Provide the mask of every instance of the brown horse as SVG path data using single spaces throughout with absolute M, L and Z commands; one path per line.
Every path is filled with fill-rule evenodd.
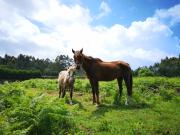
M 97 104 L 101 103 L 99 101 L 99 88 L 98 81 L 109 81 L 113 80 L 117 78 L 119 89 L 119 95 L 121 98 L 122 94 L 122 83 L 123 79 L 124 79 L 127 89 L 128 98 L 127 99 L 125 104 L 129 104 L 128 103 L 129 98 L 132 96 L 132 74 L 131 69 L 128 63 L 122 62 L 124 61 L 119 61 L 105 62 L 98 58 L 94 58 L 89 56 L 87 56 L 82 53 L 83 52 L 83 48 L 79 51 L 74 51 L 72 48 L 72 52 L 74 53 L 74 60 L 78 68 L 82 67 L 85 71 L 90 82 L 92 88 L 93 100 L 93 104 L 97 103 Z

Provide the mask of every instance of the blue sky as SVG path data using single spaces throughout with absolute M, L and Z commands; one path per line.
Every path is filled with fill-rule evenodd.
M 105 17 L 99 20 L 94 21 L 93 24 L 96 25 L 102 25 L 111 26 L 116 23 L 120 24 L 127 27 L 130 26 L 133 21 L 143 21 L 148 17 L 153 16 L 156 10 L 161 9 L 167 9 L 177 4 L 180 4 L 180 0 L 106 0 L 105 2 L 110 6 L 111 10 L 111 11 L 108 16 Z M 82 0 L 82 5 L 83 5 L 91 10 L 92 15 L 96 16 L 99 12 L 99 5 L 101 4 L 102 0 Z M 180 36 L 180 28 L 178 24 L 176 27 L 173 27 L 176 34 L 176 36 Z
M 2 56 L 7 53 L 7 54 L 16 56 L 21 53 L 34 56 L 40 58 L 47 58 L 54 59 L 57 55 L 62 54 L 68 55 L 72 57 L 71 49 L 77 50 L 83 48 L 85 54 L 100 58 L 106 61 L 115 60 L 123 60 L 127 62 L 135 69 L 140 66 L 148 66 L 159 61 L 167 56 L 169 57 L 178 56 L 180 53 L 180 0 L 67 0 L 23 0 L 0 0 L 0 55 Z

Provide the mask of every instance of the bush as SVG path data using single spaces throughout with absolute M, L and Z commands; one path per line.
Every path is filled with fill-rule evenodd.
M 41 76 L 41 71 L 39 70 L 22 70 L 14 69 L 4 68 L 0 67 L 0 79 L 7 79 L 18 80 L 16 79 L 21 80 L 23 80 L 33 78 L 40 78 Z
M 53 134 L 64 134 L 69 132 L 73 133 L 75 131 L 73 131 L 75 126 L 72 119 L 71 118 L 68 114 L 68 113 L 65 108 L 54 106 L 52 107 L 44 107 L 41 111 L 38 116 L 39 117 L 38 130 L 38 134 L 42 134 L 46 135 Z
M 3 85 L 0 85 L 0 112 L 2 117 L 0 117 L 0 129 L 0 134 L 26 135 L 29 134 L 41 134 L 45 135 L 54 134 L 74 134 L 75 130 L 75 125 L 73 120 L 71 117 L 71 115 L 65 106 L 65 103 L 60 100 L 57 98 L 51 98 L 51 102 L 48 97 L 43 94 L 39 93 L 32 95 L 28 95 L 26 94 L 30 91 L 29 90 L 25 84 L 24 86 L 25 83 L 31 81 L 33 82 L 37 79 L 33 80 L 29 80 L 24 82 L 7 83 Z M 26 87 L 26 90 L 23 89 Z M 36 82 L 35 85 L 37 85 Z
M 149 76 L 154 76 L 154 74 L 149 68 L 143 67 L 145 68 L 141 68 L 138 72 L 138 76 L 140 77 Z

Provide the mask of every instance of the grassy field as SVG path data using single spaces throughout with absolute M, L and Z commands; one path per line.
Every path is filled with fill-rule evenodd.
M 58 89 L 56 80 L 50 79 L 35 79 L 19 82 L 10 83 L 6 82 L 2 85 L 0 85 L 0 135 L 21 135 L 25 134 L 36 135 L 56 135 L 61 134 L 94 135 L 102 134 L 103 135 L 164 135 L 168 134 L 173 135 L 180 135 L 180 78 L 149 77 L 142 78 L 134 78 L 133 91 L 133 98 L 131 103 L 128 107 L 124 105 L 126 97 L 126 89 L 123 85 L 123 95 L 120 101 L 117 98 L 117 81 L 107 82 L 100 82 L 100 93 L 101 105 L 97 106 L 92 104 L 91 88 L 88 80 L 77 79 L 75 83 L 75 90 L 73 98 L 73 105 L 69 105 L 69 92 L 66 93 L 66 97 L 63 99 L 58 99 Z

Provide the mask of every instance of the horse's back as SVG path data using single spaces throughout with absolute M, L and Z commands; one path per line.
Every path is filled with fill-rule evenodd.
M 116 61 L 117 65 L 121 68 L 128 70 L 131 70 L 131 68 L 129 64 L 123 61 Z
M 112 62 L 98 61 L 100 62 L 96 62 L 93 66 L 92 68 L 93 68 L 92 70 L 95 74 L 96 78 L 100 81 L 110 81 L 123 76 L 124 72 L 129 71 L 130 67 L 128 63 L 121 61 L 110 61 Z
M 115 70 L 119 70 L 119 68 L 124 68 L 122 67 L 129 69 L 130 67 L 131 66 L 127 63 L 123 61 L 112 61 L 108 62 L 104 61 L 99 61 L 97 65 L 97 68 L 99 65 L 99 67 L 103 69 L 103 68 L 113 70 L 114 69 Z

